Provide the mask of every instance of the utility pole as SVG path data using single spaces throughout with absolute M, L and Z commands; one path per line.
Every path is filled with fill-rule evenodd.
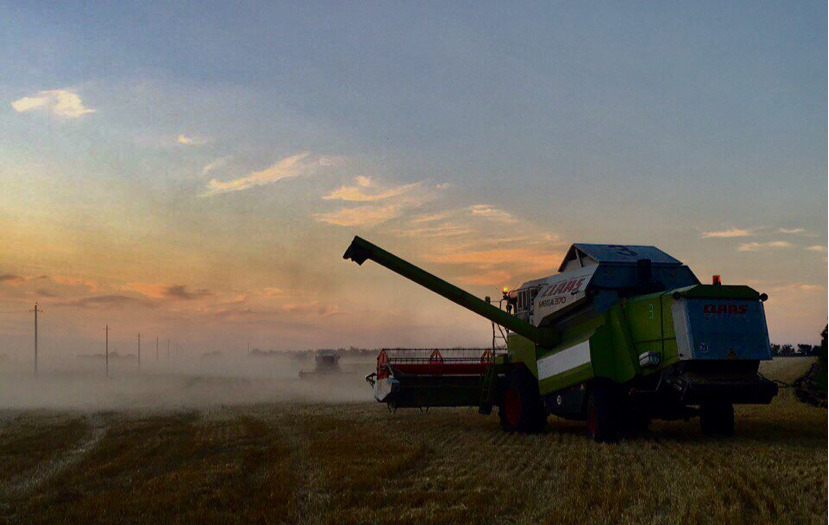
M 34 374 L 36 378 L 38 375 L 38 312 L 42 312 L 42 310 L 39 310 L 37 302 L 36 302 L 33 310 L 31 310 L 34 314 Z
M 141 363 L 141 335 L 139 332 L 138 337 L 138 366 L 140 369 Z
M 168 337 L 167 342 L 167 359 L 169 362 L 170 354 L 170 340 Z
M 105 332 L 106 336 L 105 343 L 105 351 L 106 373 L 107 378 L 108 376 L 108 359 L 109 355 L 108 350 L 108 334 L 109 330 L 108 325 L 108 323 L 105 327 Z
M 158 361 L 159 355 L 159 339 L 157 336 L 156 341 L 156 362 Z

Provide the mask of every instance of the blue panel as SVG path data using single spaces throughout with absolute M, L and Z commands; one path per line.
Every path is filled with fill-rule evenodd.
M 653 246 L 623 245 L 587 244 L 574 244 L 575 247 L 600 263 L 604 262 L 613 263 L 629 263 L 634 264 L 639 260 L 644 259 L 648 259 L 654 264 L 664 264 L 679 265 L 683 263 L 673 257 Z
M 732 359 L 765 360 L 770 359 L 770 347 L 765 317 L 762 303 L 758 301 L 714 299 L 690 299 L 685 306 L 687 314 L 691 359 L 715 359 L 719 360 Z

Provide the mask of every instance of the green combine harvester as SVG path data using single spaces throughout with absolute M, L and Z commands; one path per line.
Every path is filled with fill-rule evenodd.
M 572 244 L 555 275 L 525 283 L 516 290 L 505 289 L 498 306 L 476 297 L 356 236 L 343 257 L 361 265 L 369 259 L 492 321 L 507 331 L 507 353 L 474 359 L 446 358 L 439 352 L 428 357 L 395 356 L 381 351 L 376 372 L 368 376 L 377 400 L 393 407 L 478 406 L 481 414 L 489 414 L 496 405 L 502 427 L 509 432 L 540 432 L 550 415 L 587 421 L 588 435 L 597 442 L 615 441 L 625 429 L 646 430 L 652 419 L 673 420 L 699 416 L 704 434 L 728 436 L 734 432 L 734 404 L 768 404 L 777 395 L 777 385 L 758 374 L 759 361 L 772 359 L 763 303 L 768 297 L 747 286 L 722 285 L 717 275 L 712 285 L 702 285 L 687 266 L 653 246 Z

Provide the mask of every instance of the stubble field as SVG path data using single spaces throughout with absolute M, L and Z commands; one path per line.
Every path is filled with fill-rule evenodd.
M 583 424 L 552 418 L 545 434 L 530 436 L 502 434 L 496 416 L 482 417 L 473 409 L 387 412 L 383 406 L 372 402 L 327 403 L 311 401 L 284 401 L 245 405 L 158 410 L 139 408 L 106 412 L 79 411 L 11 410 L 0 412 L 0 522 L 17 523 L 565 523 L 827 523 L 827 411 L 803 404 L 786 390 L 770 406 L 738 407 L 735 438 L 719 440 L 702 436 L 696 422 L 654 422 L 650 433 L 628 437 L 616 445 L 596 445 L 585 438 Z M 764 364 L 764 374 L 789 382 L 809 366 L 807 362 L 787 359 Z

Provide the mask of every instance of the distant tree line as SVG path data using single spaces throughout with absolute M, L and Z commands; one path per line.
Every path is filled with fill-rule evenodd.
M 370 349 L 351 346 L 347 348 L 328 349 L 288 350 L 283 351 L 277 350 L 272 350 L 264 351 L 254 347 L 250 352 L 248 356 L 255 357 L 267 357 L 288 356 L 293 359 L 300 360 L 313 360 L 318 351 L 334 351 L 340 358 L 376 358 L 380 351 L 380 348 Z M 460 350 L 472 350 L 483 351 L 483 348 L 453 348 Z
M 270 350 L 264 351 L 257 348 L 253 348 L 250 353 L 250 357 L 265 357 L 288 356 L 293 359 L 302 360 L 306 360 L 313 359 L 317 352 L 321 350 L 334 350 L 341 358 L 348 357 L 376 357 L 381 349 L 373 349 L 359 348 L 351 346 L 347 348 L 327 349 L 283 350 Z M 771 344 L 771 357 L 821 356 L 821 346 L 817 345 L 803 344 L 791 345 L 793 344 Z
M 254 347 L 250 352 L 250 357 L 265 357 L 288 356 L 293 359 L 302 360 L 312 360 L 319 350 L 335 351 L 340 358 L 347 357 L 376 357 L 381 349 L 372 349 L 358 348 L 352 346 L 348 348 L 326 349 L 287 350 L 286 351 L 272 350 L 264 351 Z
M 789 344 L 771 344 L 771 353 L 772 357 L 784 357 L 807 356 L 819 356 L 821 348 L 819 345 L 799 344 L 795 345 Z

